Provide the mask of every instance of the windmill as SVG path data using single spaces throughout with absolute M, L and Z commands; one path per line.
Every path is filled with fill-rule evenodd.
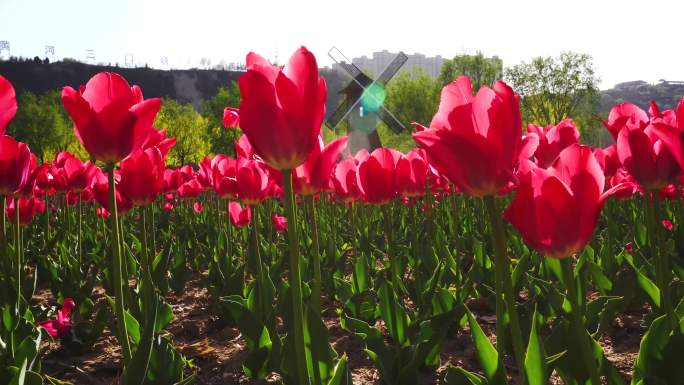
M 371 150 L 381 146 L 380 139 L 377 132 L 377 124 L 381 121 L 394 131 L 398 133 L 406 128 L 384 105 L 386 94 L 385 86 L 389 81 L 399 70 L 408 59 L 404 52 L 399 52 L 385 68 L 376 79 L 366 74 L 343 55 L 338 48 L 334 47 L 327 53 L 343 72 L 351 78 L 349 82 L 339 93 L 343 95 L 341 102 L 333 113 L 326 119 L 326 123 L 333 131 L 337 130 L 341 122 L 347 119 L 349 142 L 349 148 L 352 154 L 362 148 Z

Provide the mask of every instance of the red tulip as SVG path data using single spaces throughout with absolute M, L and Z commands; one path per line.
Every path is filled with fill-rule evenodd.
M 237 193 L 237 162 L 234 158 L 226 157 L 217 162 L 214 166 L 212 180 L 215 193 L 222 198 L 234 198 Z
M 319 74 L 315 56 L 303 47 L 294 53 L 283 69 L 269 63 L 259 55 L 251 53 L 247 56 L 247 71 L 238 81 L 242 96 L 240 107 L 240 126 L 249 139 L 255 151 L 267 164 L 276 169 L 293 169 L 302 164 L 316 145 L 325 113 L 326 91 L 325 81 Z
M 74 157 L 66 160 L 63 167 L 65 178 L 66 176 L 67 188 L 72 191 L 77 192 L 82 191 L 92 184 L 92 180 L 97 168 L 93 163 L 89 162 L 84 163 Z
M 152 147 L 157 147 L 160 151 L 163 158 L 166 158 L 170 149 L 174 147 L 176 143 L 176 137 L 167 138 L 167 131 L 164 129 L 160 130 L 152 129 L 149 136 L 145 140 L 142 144 L 141 147 L 143 150 Z
M 109 211 L 104 208 L 99 207 L 97 208 L 96 209 L 96 215 L 98 218 L 102 218 L 104 219 L 109 218 L 110 214 Z
M 236 179 L 237 195 L 240 200 L 247 204 L 257 204 L 268 197 L 271 185 L 270 176 L 265 164 L 258 161 L 246 159 L 239 159 L 237 164 Z
M 193 209 L 196 213 L 200 214 L 199 213 L 203 212 L 204 208 L 204 205 L 200 202 L 195 202 L 193 205 Z
M 281 216 L 274 212 L 273 214 L 272 212 L 272 221 L 275 228 L 277 232 L 282 232 L 287 229 L 287 218 L 283 216 Z
M 397 192 L 404 197 L 412 197 L 421 196 L 425 193 L 429 168 L 424 149 L 417 148 L 410 151 L 406 156 L 401 156 L 397 164 L 396 175 L 396 180 Z
M 538 146 L 534 154 L 536 161 L 539 166 L 544 168 L 549 167 L 561 151 L 572 144 L 579 143 L 579 132 L 574 122 L 568 118 L 555 125 L 550 125 L 543 128 L 530 123 L 528 126 L 528 133 L 532 133 L 537 135 L 539 139 Z
M 173 210 L 174 207 L 172 203 L 167 202 L 167 203 L 164 204 L 163 207 L 162 207 L 165 212 L 169 212 Z
M 197 178 L 203 186 L 207 189 L 211 189 L 213 186 L 213 171 L 215 166 L 224 159 L 227 157 L 223 154 L 218 154 L 211 158 L 206 155 L 199 164 L 199 170 L 197 174 Z
M 347 147 L 348 138 L 345 136 L 337 139 L 324 146 L 322 137 L 318 136 L 318 143 L 304 163 L 297 167 L 293 172 L 293 183 L 295 192 L 302 195 L 313 195 L 323 191 L 328 191 L 331 187 L 331 178 L 333 169 L 342 152 Z
M 26 182 L 22 188 L 15 194 L 26 197 L 34 195 L 37 191 L 42 196 L 42 191 L 37 187 L 36 180 L 37 173 L 40 171 L 37 163 L 37 159 L 35 155 L 31 153 L 30 156 L 29 169 L 28 176 Z
M 4 196 L 13 195 L 24 187 L 28 180 L 31 169 L 31 153 L 26 143 L 18 142 L 11 137 L 4 135 L 0 137 L 0 196 Z
M 625 250 L 628 254 L 632 254 L 634 249 L 633 244 L 632 242 L 628 242 L 625 246 L 624 248 Z
M 0 75 L 0 135 L 4 135 L 8 123 L 12 120 L 16 113 L 17 109 L 15 91 L 11 83 L 7 79 Z
M 19 210 L 20 224 L 24 226 L 30 224 L 34 217 L 39 214 L 44 212 L 46 208 L 45 203 L 42 199 L 33 196 L 27 197 L 22 196 L 18 198 Z M 15 201 L 12 197 L 7 197 L 7 205 L 5 214 L 10 221 L 14 221 L 15 211 Z
M 253 159 L 258 158 L 255 153 L 253 148 L 247 136 L 243 134 L 235 143 L 235 150 L 237 158 L 242 158 Z
M 663 219 L 662 222 L 663 227 L 669 231 L 672 231 L 674 227 L 673 223 L 669 220 L 667 219 Z
M 186 182 L 177 189 L 177 193 L 180 198 L 197 198 L 201 194 L 203 190 L 203 186 L 201 184 L 198 180 L 194 178 Z
M 539 252 L 549 257 L 560 258 L 568 257 L 580 251 L 587 243 L 594 229 L 599 213 L 606 199 L 623 185 L 616 186 L 604 193 L 605 177 L 592 152 L 590 147 L 574 144 L 562 151 L 549 169 L 536 168 L 521 176 L 516 195 L 503 216 L 519 231 L 524 239 Z
M 354 158 L 348 158 L 341 161 L 336 165 L 333 177 L 333 183 L 336 195 L 345 202 L 356 200 L 360 197 L 360 193 L 357 182 L 357 166 Z
M 608 187 L 609 189 L 619 185 L 624 184 L 630 186 L 630 188 L 623 188 L 616 191 L 614 195 L 617 199 L 624 200 L 630 199 L 633 195 L 639 191 L 639 186 L 636 182 L 634 178 L 623 168 L 619 168 L 617 172 L 611 177 L 607 179 Z
M 626 102 L 614 106 L 611 110 L 608 117 L 608 121 L 600 118 L 601 121 L 615 140 L 617 141 L 619 132 L 626 126 L 633 127 L 643 127 L 649 120 L 648 115 L 639 107 L 631 103 Z
M 241 228 L 247 225 L 251 222 L 251 210 L 248 204 L 243 209 L 239 202 L 232 201 L 228 203 L 228 212 L 231 223 L 236 227 Z
M 240 122 L 239 117 L 239 109 L 230 107 L 227 107 L 224 109 L 222 122 L 224 127 L 238 127 Z
M 188 182 L 192 179 L 196 178 L 197 174 L 193 168 L 189 165 L 183 165 L 179 170 L 183 178 L 184 182 Z
M 617 146 L 614 144 L 604 148 L 596 148 L 593 150 L 596 158 L 606 177 L 608 178 L 614 175 L 620 167 L 620 162 L 617 153 Z
M 680 168 L 684 169 L 684 98 L 682 98 L 677 105 L 676 112 L 657 117 L 653 122 L 652 126 L 653 130 L 676 160 Z
M 183 176 L 180 171 L 181 170 L 175 169 L 165 169 L 163 177 L 163 186 L 162 191 L 166 192 L 178 189 L 184 182 Z
M 130 87 L 126 80 L 118 74 L 107 72 L 101 72 L 92 77 L 87 84 L 77 91 L 70 87 L 65 87 L 62 92 L 62 100 L 65 108 L 73 119 L 75 132 L 79 140 L 92 157 L 103 162 L 116 163 L 140 148 L 152 131 L 152 124 L 160 107 L 160 99 L 156 98 L 144 100 L 139 86 Z
M 359 163 L 358 170 L 358 186 L 364 200 L 369 203 L 382 204 L 387 203 L 396 197 L 396 172 L 397 164 L 402 156 L 402 154 L 394 149 L 384 148 L 378 148 L 371 153 L 369 157 Z
M 80 192 L 75 192 L 71 191 L 67 192 L 66 197 L 66 201 L 69 206 L 75 206 L 78 202 L 79 196 L 82 202 L 94 200 L 94 196 L 92 188 L 87 188 Z
M 496 82 L 493 89 L 482 87 L 476 96 L 472 96 L 471 82 L 467 77 L 463 76 L 443 88 L 439 109 L 432 121 L 429 129 L 413 133 L 414 140 L 426 150 L 432 164 L 444 175 L 450 179 L 461 191 L 469 195 L 478 197 L 496 194 L 508 185 L 511 180 L 522 149 L 522 132 L 519 99 L 510 87 L 501 81 Z
M 153 202 L 161 191 L 164 183 L 164 175 L 165 169 L 164 160 L 160 150 L 156 147 L 151 147 L 145 150 L 138 150 L 122 161 L 119 172 L 120 178 L 118 185 L 118 190 L 123 194 L 136 206 L 146 206 Z
M 611 111 L 607 126 L 612 134 L 617 129 L 617 156 L 624 167 L 645 190 L 657 190 L 674 181 L 681 170 L 672 154 L 655 134 L 654 126 L 649 123 L 648 117 L 644 111 L 635 106 L 624 103 L 615 107 Z M 631 115 L 625 116 L 627 112 Z M 652 110 L 657 110 L 652 106 Z
M 107 212 L 107 214 L 102 214 L 103 217 L 109 217 L 108 213 L 111 212 L 109 201 L 109 184 L 108 177 L 98 169 L 94 177 L 93 188 L 93 192 L 95 199 Z M 134 206 L 130 199 L 121 192 L 120 188 L 115 188 L 115 194 L 117 212 L 122 214 L 127 212 Z M 115 186 L 118 186 L 120 178 L 120 173 L 115 173 Z
M 39 327 L 43 328 L 52 338 L 62 338 L 68 335 L 73 327 L 73 323 L 69 316 L 70 312 L 76 307 L 74 300 L 70 298 L 65 298 L 60 309 L 57 312 L 57 319 L 39 322 Z

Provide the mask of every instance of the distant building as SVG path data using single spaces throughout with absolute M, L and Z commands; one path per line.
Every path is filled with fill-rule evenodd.
M 377 76 L 387 67 L 397 54 L 385 50 L 373 53 L 371 58 L 363 56 L 352 59 L 352 63 L 361 69 L 368 72 L 371 76 Z M 440 73 L 441 67 L 445 59 L 440 55 L 429 57 L 423 54 L 415 53 L 413 54 L 407 54 L 408 60 L 403 66 L 402 70 L 411 70 L 415 67 L 419 67 L 427 73 L 434 77 L 438 77 Z M 333 64 L 333 69 L 339 69 L 339 64 Z

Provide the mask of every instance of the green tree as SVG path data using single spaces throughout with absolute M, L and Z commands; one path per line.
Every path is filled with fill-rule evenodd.
M 61 93 L 56 90 L 39 95 L 29 92 L 22 93 L 18 99 L 18 109 L 17 114 L 8 127 L 7 133 L 19 140 L 27 143 L 40 162 L 50 159 L 59 151 L 68 150 L 86 159 L 87 155 L 80 145 L 72 129 L 73 123 L 64 109 L 61 100 Z
M 171 150 L 167 158 L 167 164 L 174 165 L 182 165 L 191 162 L 199 162 L 202 158 L 210 153 L 210 145 L 208 132 L 210 127 L 208 119 L 196 112 L 191 104 L 181 104 L 172 99 L 165 98 L 155 121 L 155 127 L 167 129 L 168 137 L 176 137 L 176 144 Z
M 571 52 L 565 52 L 556 57 L 538 57 L 506 69 L 505 74 L 505 79 L 521 97 L 521 107 L 524 121 L 542 125 L 555 124 L 568 117 L 574 119 L 582 133 L 584 142 L 591 142 L 598 138 L 599 133 L 596 115 L 600 100 L 598 85 L 599 80 L 594 71 L 591 55 Z
M 413 129 L 410 123 L 415 122 L 428 125 L 438 107 L 440 89 L 438 81 L 421 69 L 416 67 L 410 72 L 402 71 L 388 83 L 385 103 L 385 107 L 401 122 L 406 126 L 406 130 L 397 134 L 382 123 L 378 126 L 378 132 L 383 146 L 390 147 L 406 152 L 416 146 L 411 136 Z
M 224 128 L 222 122 L 224 107 L 238 107 L 241 101 L 241 95 L 237 83 L 233 81 L 229 87 L 220 87 L 215 95 L 209 99 L 202 101 L 201 106 L 202 115 L 208 120 L 209 128 L 208 135 L 209 133 L 210 149 L 213 154 L 222 153 L 235 156 L 233 143 L 241 134 L 241 130 L 234 128 Z
M 463 54 L 457 55 L 452 59 L 446 60 L 442 65 L 439 78 L 440 85 L 445 85 L 451 82 L 461 75 L 465 75 L 470 78 L 475 91 L 479 89 L 482 85 L 491 85 L 495 80 L 503 78 L 503 63 L 501 59 L 496 56 L 489 58 L 485 57 L 482 52 L 478 52 L 474 55 Z

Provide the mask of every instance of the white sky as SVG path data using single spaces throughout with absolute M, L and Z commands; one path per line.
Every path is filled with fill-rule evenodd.
M 282 63 L 301 44 L 315 53 L 321 66 L 331 64 L 326 52 L 335 45 L 349 58 L 384 49 L 449 57 L 459 53 L 480 50 L 486 55 L 499 55 L 507 66 L 541 55 L 556 55 L 562 51 L 570 50 L 592 54 L 602 88 L 609 88 L 619 82 L 640 79 L 655 83 L 658 79 L 684 80 L 684 0 L 615 1 L 611 0 L 580 0 L 563 2 L 551 0 L 484 1 L 390 0 L 295 0 L 193 1 L 161 0 L 0 0 L 0 40 L 9 40 L 13 56 L 44 56 L 45 45 L 54 45 L 57 58 L 70 57 L 85 61 L 85 49 L 94 49 L 97 61 L 124 64 L 126 53 L 132 53 L 137 64 L 148 63 L 159 68 L 161 56 L 166 56 L 174 69 L 198 65 L 201 57 L 208 57 L 214 65 L 220 62 L 243 62 L 246 54 L 251 50 Z

